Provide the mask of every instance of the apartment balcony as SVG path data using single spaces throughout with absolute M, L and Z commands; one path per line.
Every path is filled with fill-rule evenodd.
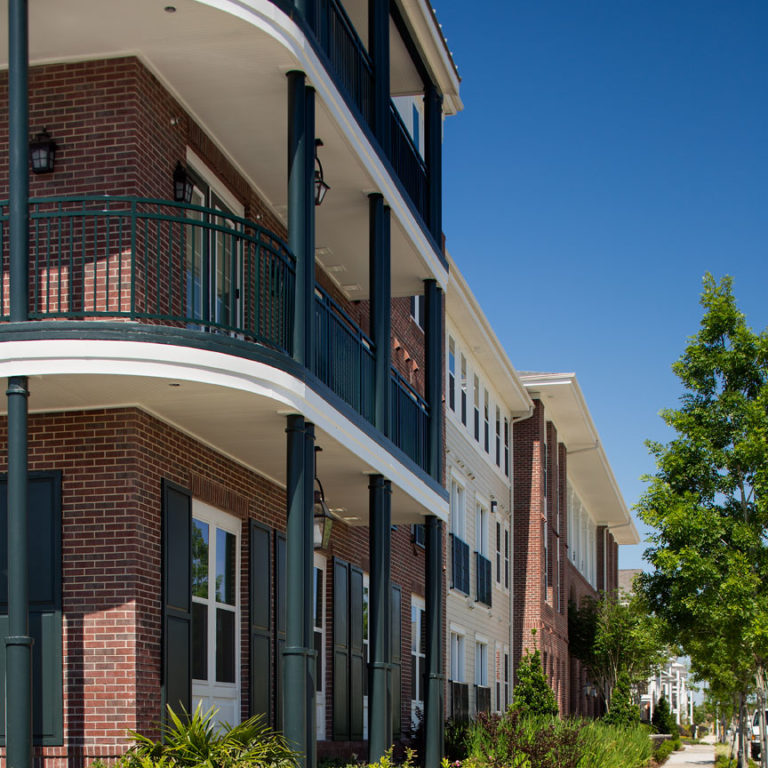
M 285 242 L 273 232 L 251 221 L 213 209 L 167 201 L 134 197 L 70 196 L 30 200 L 29 321 L 53 321 L 61 325 L 44 325 L 52 337 L 77 323 L 77 336 L 87 338 L 108 327 L 118 337 L 151 339 L 171 334 L 201 348 L 225 349 L 228 354 L 261 360 L 276 368 L 295 373 L 296 365 L 291 357 L 293 344 L 295 260 Z M 310 386 L 344 412 L 373 424 L 375 347 L 353 319 L 319 286 L 314 295 L 314 358 L 301 374 Z M 427 470 L 427 402 L 393 369 L 390 378 L 390 420 L 387 437 L 417 468 Z M 9 322 L 10 291 L 7 202 L 0 202 L 0 256 L 4 268 L 0 291 L 0 321 Z

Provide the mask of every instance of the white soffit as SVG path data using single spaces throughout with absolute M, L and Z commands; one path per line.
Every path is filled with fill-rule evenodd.
M 545 409 L 545 419 L 552 421 L 556 427 L 559 441 L 565 445 L 567 450 L 567 471 L 569 480 L 597 525 L 607 525 L 619 544 L 639 544 L 639 536 L 600 440 L 598 433 L 574 373 L 554 373 L 522 372 L 518 375 L 531 396 L 541 399 Z

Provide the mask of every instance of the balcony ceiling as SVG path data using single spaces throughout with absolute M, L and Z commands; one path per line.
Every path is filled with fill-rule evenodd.
M 33 375 L 29 377 L 29 408 L 31 413 L 120 408 L 138 408 L 165 422 L 284 487 L 286 470 L 286 414 L 295 411 L 271 397 L 197 381 L 121 373 L 83 374 L 71 373 L 56 375 Z M 368 525 L 368 475 L 376 470 L 325 430 L 317 429 L 316 444 L 322 448 L 317 468 L 329 506 L 351 525 Z M 394 524 L 420 521 L 427 510 L 393 482 L 392 508 Z M 0 413 L 6 413 L 5 398 L 0 404 Z
M 286 72 L 301 65 L 296 51 L 307 43 L 292 35 L 295 28 L 268 0 L 253 0 L 248 6 L 225 3 L 233 12 L 222 11 L 198 0 L 172 0 L 176 13 L 165 12 L 166 0 L 36 0 L 29 4 L 30 62 L 34 64 L 136 55 L 148 66 L 214 140 L 285 223 L 287 207 L 287 98 Z M 359 131 L 349 115 L 318 99 L 315 133 L 325 142 L 320 155 L 331 190 L 318 210 L 316 243 L 325 263 L 351 300 L 368 297 L 368 193 L 380 191 L 371 168 L 376 163 L 370 148 L 354 149 L 353 138 Z M 392 221 L 392 294 L 409 295 L 420 292 L 424 278 L 434 276 L 414 238 L 420 238 L 414 220 L 403 214 Z M 0 67 L 8 68 L 7 34 L 0 36 Z M 0 0 L 1 18 L 7 18 L 7 0 Z M 46 126 L 56 139 L 56 125 Z

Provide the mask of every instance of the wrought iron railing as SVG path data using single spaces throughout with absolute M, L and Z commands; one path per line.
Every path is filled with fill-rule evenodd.
M 220 334 L 260 344 L 291 356 L 294 323 L 295 261 L 285 242 L 272 232 L 248 220 L 218 210 L 160 200 L 134 197 L 79 196 L 31 199 L 30 203 L 29 319 L 134 321 Z M 315 293 L 315 355 L 311 365 L 315 375 L 368 422 L 374 422 L 374 344 L 347 313 L 320 288 Z M 393 369 L 390 382 L 390 439 L 421 468 L 427 470 L 428 408 L 423 398 Z M 9 320 L 8 201 L 0 201 L 0 320 Z
M 426 165 L 417 148 L 395 105 L 390 101 L 390 146 L 388 150 L 388 154 L 396 173 L 423 219 L 427 219 L 427 170 Z
M 416 391 L 396 370 L 392 368 L 391 375 L 390 400 L 390 439 L 419 465 L 423 469 L 428 470 L 428 407 L 426 402 Z
M 451 543 L 452 581 L 451 586 L 455 589 L 467 595 L 470 593 L 470 574 L 469 545 L 456 535 L 451 534 Z
M 216 210 L 166 201 L 132 197 L 89 196 L 33 199 L 30 203 L 29 319 L 134 320 L 229 334 L 291 354 L 295 262 L 285 243 L 273 233 L 245 219 Z M 0 245 L 4 271 L 7 275 L 7 204 L 0 202 Z M 9 317 L 8 297 L 4 279 L 0 299 L 3 320 Z
M 368 125 L 372 119 L 372 104 L 373 72 L 370 58 L 345 10 L 338 0 L 319 0 L 316 22 L 317 26 L 315 31 L 321 46 L 328 56 L 341 85 L 357 108 Z
M 316 331 L 314 373 L 334 392 L 371 423 L 374 417 L 373 408 L 374 354 L 373 343 L 345 311 L 324 291 L 317 286 L 315 305 L 315 327 Z
M 478 552 L 476 552 L 476 600 L 490 607 L 492 603 L 492 580 L 491 571 L 492 573 L 491 561 Z

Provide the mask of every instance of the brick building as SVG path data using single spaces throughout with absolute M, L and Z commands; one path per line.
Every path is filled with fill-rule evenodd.
M 524 651 L 535 643 L 541 653 L 543 666 L 557 698 L 561 713 L 597 716 L 602 709 L 595 690 L 578 661 L 570 656 L 568 646 L 568 606 L 588 595 L 596 598 L 599 592 L 616 590 L 618 583 L 618 545 L 638 543 L 639 538 L 612 471 L 574 373 L 520 373 L 520 377 L 535 405 L 531 417 L 514 425 L 512 658 L 515 670 Z
M 428 765 L 438 765 L 442 730 L 443 526 L 449 510 L 443 475 L 443 295 L 449 273 L 442 247 L 440 184 L 442 119 L 459 109 L 458 77 L 428 3 L 280 1 L 151 3 L 147 0 L 35 2 L 10 1 L 8 45 L 0 42 L 0 112 L 11 117 L 0 125 L 0 201 L 0 311 L 0 374 L 9 381 L 3 419 L 0 610 L 7 705 L 1 703 L 9 763 L 29 766 L 30 737 L 40 767 L 78 766 L 122 752 L 128 728 L 154 734 L 166 707 L 217 706 L 219 719 L 235 722 L 254 713 L 266 713 L 314 766 L 317 749 L 369 752 L 372 760 L 411 726 L 413 604 L 424 610 L 425 723 Z M 28 137 L 41 149 L 56 147 L 52 172 L 27 174 Z M 325 505 L 335 521 L 329 541 L 317 536 Z M 25 723 L 28 669 L 32 668 L 32 726 Z M 413 542 L 414 523 L 426 525 L 425 547 Z M 425 311 L 419 324 L 409 311 L 414 294 Z

